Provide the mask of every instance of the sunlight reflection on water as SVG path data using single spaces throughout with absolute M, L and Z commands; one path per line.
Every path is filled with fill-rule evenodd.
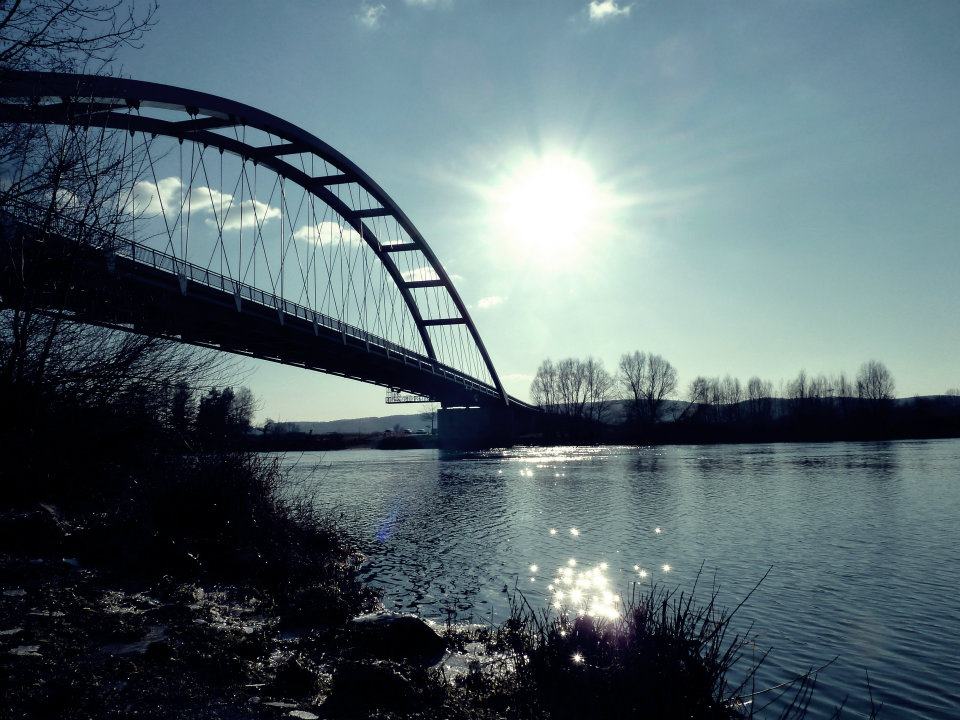
M 549 594 L 547 598 L 548 606 L 561 614 L 592 617 L 610 620 L 621 617 L 623 603 L 620 597 L 631 590 L 628 584 L 648 578 L 649 573 L 638 565 L 633 566 L 635 576 L 629 578 L 626 587 L 614 587 L 608 574 L 610 567 L 608 562 L 602 560 L 592 567 L 578 570 L 578 563 L 575 557 L 570 557 L 564 566 L 559 566 L 546 589 Z M 660 569 L 665 573 L 670 573 L 673 567 L 665 562 Z M 537 564 L 529 565 L 530 572 L 535 573 L 540 569 Z M 571 527 L 571 535 L 578 537 L 580 533 Z M 654 532 L 660 535 L 663 529 L 656 527 Z M 555 529 L 550 528 L 550 535 L 556 535 Z M 535 577 L 529 579 L 534 582 Z

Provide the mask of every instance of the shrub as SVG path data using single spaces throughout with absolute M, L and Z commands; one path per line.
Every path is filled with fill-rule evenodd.
M 490 649 L 501 654 L 484 665 L 477 661 L 445 699 L 436 717 L 515 717 L 564 719 L 645 717 L 721 720 L 755 716 L 753 698 L 763 696 L 763 705 L 779 718 L 804 718 L 815 684 L 815 671 L 793 679 L 770 691 L 754 692 L 751 687 L 762 660 L 743 668 L 743 651 L 751 638 L 731 632 L 732 615 L 717 608 L 715 593 L 706 603 L 695 602 L 693 594 L 676 593 L 657 587 L 640 593 L 635 585 L 620 617 L 610 620 L 533 610 L 522 597 L 514 599 L 510 620 L 489 632 Z
M 277 462 L 252 453 L 219 453 L 190 456 L 159 456 L 153 470 L 131 481 L 128 495 L 88 533 L 88 547 L 101 563 L 120 567 L 129 574 L 154 576 L 167 575 L 186 580 L 233 584 L 258 591 L 280 611 L 303 615 L 328 616 L 331 623 L 372 608 L 377 596 L 358 581 L 355 570 L 359 557 L 350 538 L 315 510 L 307 497 L 289 486 Z

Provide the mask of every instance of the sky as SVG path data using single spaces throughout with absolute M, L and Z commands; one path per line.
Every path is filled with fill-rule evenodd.
M 940 393 L 960 384 L 960 8 L 956 2 L 690 2 L 430 0 L 240 2 L 164 0 L 142 48 L 123 51 L 119 70 L 131 77 L 201 90 L 251 104 L 299 125 L 346 154 L 386 189 L 416 225 L 455 280 L 508 391 L 527 399 L 530 381 L 542 359 L 594 355 L 613 371 L 620 355 L 637 349 L 664 355 L 678 370 L 682 389 L 697 375 L 761 376 L 777 385 L 800 371 L 854 374 L 862 361 L 877 358 L 891 368 L 899 396 Z M 271 363 L 242 360 L 245 382 L 260 399 L 259 419 L 314 420 L 390 414 L 382 388 Z

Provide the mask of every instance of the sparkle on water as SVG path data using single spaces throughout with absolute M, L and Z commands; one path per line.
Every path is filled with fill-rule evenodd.
M 567 560 L 566 565 L 556 568 L 556 575 L 546 587 L 552 607 L 562 613 L 608 619 L 618 619 L 621 614 L 619 597 L 610 589 L 610 579 L 606 576 L 611 566 L 604 560 L 589 568 L 577 570 L 578 562 L 573 556 Z M 649 572 L 636 563 L 632 569 L 641 580 L 649 577 Z M 660 566 L 664 573 L 669 573 L 672 569 L 671 565 L 664 564 Z M 530 573 L 537 573 L 539 569 L 538 565 L 532 563 L 529 567 Z M 570 534 L 575 537 L 581 533 L 577 528 L 570 528 Z M 557 535 L 557 528 L 549 528 L 549 534 L 553 536 Z M 661 534 L 662 528 L 656 527 L 655 532 Z M 531 576 L 530 581 L 536 581 Z
M 557 567 L 557 575 L 547 589 L 553 593 L 552 604 L 554 608 L 579 616 L 583 615 L 607 619 L 619 618 L 619 598 L 611 591 L 609 578 L 605 575 L 606 562 L 585 570 L 575 571 L 576 561 L 572 558 L 566 567 Z

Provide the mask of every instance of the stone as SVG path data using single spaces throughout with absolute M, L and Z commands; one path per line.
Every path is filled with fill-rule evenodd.
M 311 666 L 309 662 L 295 655 L 288 658 L 278 667 L 271 689 L 276 694 L 285 696 L 302 697 L 317 692 L 319 685 L 319 675 Z
M 381 612 L 358 617 L 350 622 L 349 627 L 354 648 L 360 652 L 380 658 L 399 659 L 430 665 L 440 661 L 447 650 L 446 643 L 429 624 L 415 616 Z
M 155 662 L 165 662 L 171 659 L 173 655 L 173 649 L 169 642 L 162 640 L 155 640 L 148 643 L 144 651 L 144 657 L 149 660 Z
M 65 524 L 60 521 L 58 513 L 49 507 L 40 506 L 27 511 L 0 513 L 0 551 L 23 553 L 41 553 L 54 552 L 61 548 L 68 534 Z
M 325 706 L 335 711 L 344 711 L 350 713 L 363 713 L 373 710 L 379 710 L 399 712 L 410 711 L 417 703 L 417 694 L 410 681 L 391 664 L 379 662 L 365 663 L 352 662 L 341 665 L 334 674 L 331 691 Z
M 40 657 L 39 649 L 39 645 L 24 645 L 13 648 L 9 652 L 10 654 L 23 657 Z

